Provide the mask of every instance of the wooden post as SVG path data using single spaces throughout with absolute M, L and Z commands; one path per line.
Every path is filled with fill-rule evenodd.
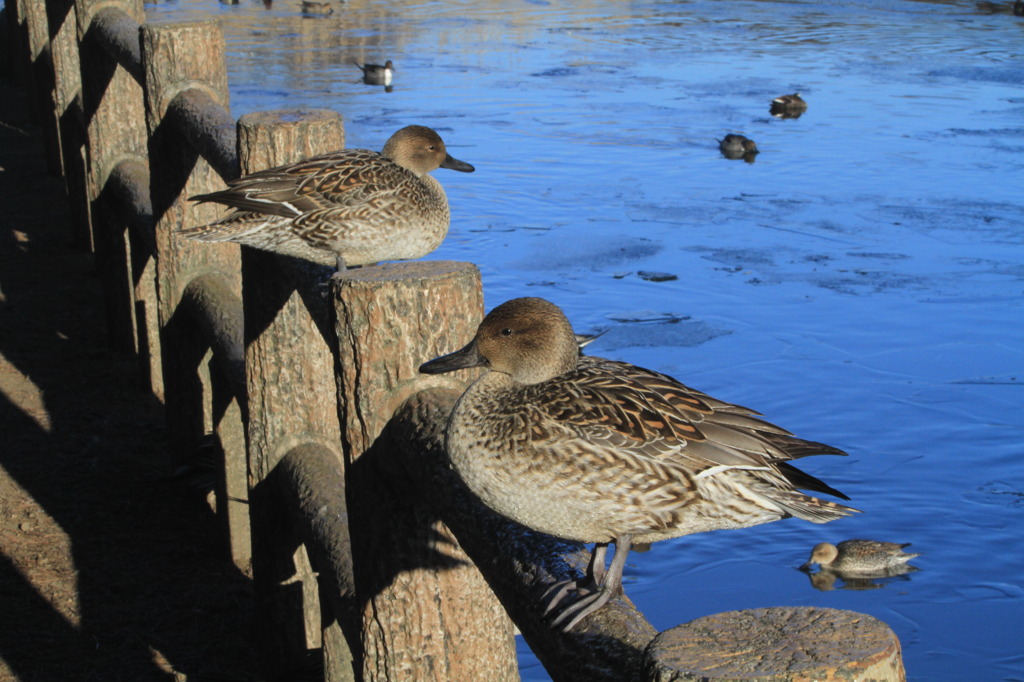
M 241 357 L 215 357 L 212 370 L 207 364 L 211 336 L 241 346 L 241 281 L 238 245 L 190 242 L 177 233 L 183 226 L 216 220 L 220 213 L 215 207 L 193 205 L 187 198 L 224 187 L 216 168 L 237 169 L 234 128 L 227 110 L 228 97 L 223 34 L 214 21 L 182 24 L 144 24 L 141 39 L 150 170 L 149 199 L 155 226 L 157 312 L 165 402 L 172 459 L 179 461 L 193 453 L 209 431 L 217 432 L 224 455 L 222 495 L 217 499 L 233 560 L 246 573 L 249 569 L 249 543 L 241 534 L 247 534 L 247 514 L 241 514 L 246 503 L 246 452 L 242 437 L 247 402 L 240 382 L 230 382 L 232 367 L 240 364 Z M 182 299 L 187 290 L 194 301 L 215 303 L 208 318 L 217 328 L 203 330 Z M 140 282 L 136 301 L 148 302 L 152 290 L 146 281 Z M 226 377 L 233 390 L 211 385 Z M 202 282 L 218 282 L 214 289 L 202 290 Z M 146 277 L 146 267 L 136 267 L 135 272 Z M 138 328 L 150 334 L 150 324 Z
M 373 445 L 390 418 L 411 394 L 431 386 L 459 384 L 417 374 L 419 364 L 463 343 L 482 318 L 482 294 L 478 271 L 471 264 L 444 262 L 414 262 L 363 268 L 347 272 L 334 288 L 338 339 L 338 397 L 342 415 L 358 603 L 362 604 L 363 680 L 518 680 L 511 623 L 484 580 L 436 514 L 409 494 L 409 486 L 430 485 L 427 481 L 408 481 L 388 467 L 387 445 Z
M 81 88 L 80 63 L 78 45 L 78 25 L 74 0 L 48 0 L 46 7 L 54 74 L 54 104 L 59 136 L 63 173 L 67 190 L 72 220 L 72 237 L 74 244 L 80 248 L 92 250 L 94 246 L 87 188 L 88 164 L 86 145 L 86 137 Z
M 898 638 L 886 624 L 870 616 L 849 611 L 811 607 L 788 607 L 741 610 L 705 616 L 662 633 L 652 641 L 645 653 L 645 680 L 652 682 L 682 681 L 723 682 L 755 680 L 762 682 L 810 682 L 814 680 L 874 680 L 878 682 L 905 682 Z
M 86 185 L 86 193 L 90 208 L 99 275 L 102 282 L 109 342 L 115 350 L 137 353 L 147 350 L 139 347 L 135 316 L 136 290 L 129 247 L 129 232 L 124 211 L 118 210 L 117 198 L 107 191 L 107 181 L 119 163 L 131 159 L 144 163 L 146 156 L 146 134 L 142 87 L 129 70 L 119 64 L 103 43 L 112 41 L 112 32 L 104 30 L 114 24 L 113 17 L 119 15 L 127 20 L 126 31 L 135 39 L 135 60 L 139 59 L 139 25 L 145 18 L 141 0 L 118 0 L 115 7 L 110 0 L 75 0 L 81 65 L 82 104 L 89 150 L 89 172 Z M 136 73 L 142 64 L 136 64 Z
M 56 112 L 53 104 L 54 76 L 46 11 L 45 0 L 15 0 L 5 6 L 16 14 L 16 25 L 20 27 L 16 41 L 24 50 L 19 66 L 24 66 L 23 76 L 26 82 L 32 113 L 41 128 L 48 170 L 52 175 L 62 174 L 62 166 Z
M 191 281 L 202 273 L 220 272 L 236 298 L 241 299 L 240 259 L 237 245 L 190 242 L 176 234 L 182 226 L 215 220 L 221 212 L 209 206 L 193 206 L 187 197 L 223 188 L 223 181 L 212 167 L 191 145 L 175 124 L 173 104 L 187 89 L 198 89 L 226 109 L 228 98 L 223 35 L 214 21 L 182 24 L 146 23 L 142 29 L 142 53 L 145 76 L 145 98 L 150 170 L 150 196 L 155 223 L 156 281 L 165 400 L 172 458 L 179 461 L 193 452 L 202 438 L 208 421 L 200 410 L 211 390 L 200 381 L 198 368 L 206 353 L 206 346 L 193 321 L 178 311 L 182 294 Z
M 270 678 L 301 668 L 312 650 L 320 648 L 325 640 L 335 647 L 324 670 L 328 680 L 353 679 L 352 653 L 336 649 L 345 642 L 336 632 L 352 615 L 334 613 L 324 625 L 332 634 L 322 634 L 320 607 L 330 611 L 330 604 L 318 605 L 316 578 L 304 551 L 296 551 L 301 541 L 294 526 L 283 522 L 281 486 L 272 482 L 283 475 L 277 466 L 288 453 L 311 444 L 334 454 L 336 468 L 342 471 L 341 440 L 334 377 L 334 336 L 330 320 L 329 291 L 325 285 L 331 271 L 315 264 L 244 248 L 243 259 L 247 388 L 250 408 L 248 429 L 249 449 L 250 509 L 253 543 L 253 571 L 261 644 Z M 265 112 L 241 117 L 238 127 L 239 157 L 243 174 L 344 147 L 343 126 L 336 112 L 320 111 Z M 352 578 L 338 578 L 338 591 L 351 593 Z

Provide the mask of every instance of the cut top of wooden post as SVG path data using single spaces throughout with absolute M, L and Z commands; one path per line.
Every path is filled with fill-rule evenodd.
M 868 615 L 850 611 L 810 607 L 778 607 L 735 611 L 706 616 L 663 632 L 652 641 L 645 653 L 645 680 L 660 682 L 691 680 L 718 682 L 737 680 L 768 682 L 851 680 L 876 680 L 880 682 L 903 682 L 905 678 L 898 638 L 885 623 Z
M 283 165 L 344 148 L 345 138 L 341 115 L 330 109 L 293 109 L 250 113 L 242 116 L 238 121 L 239 151 L 240 163 L 243 174 Z
M 338 341 L 339 402 L 346 453 L 353 460 L 369 447 L 404 400 L 417 391 L 433 386 L 464 387 L 472 372 L 459 372 L 457 377 L 440 378 L 418 374 L 418 367 L 424 362 L 465 345 L 472 337 L 482 317 L 483 299 L 479 270 L 472 264 L 447 261 L 414 261 L 348 270 L 335 286 L 335 304 Z

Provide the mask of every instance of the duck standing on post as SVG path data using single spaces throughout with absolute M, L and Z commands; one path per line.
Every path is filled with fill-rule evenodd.
M 446 195 L 441 184 L 428 174 L 439 167 L 470 173 L 475 167 L 450 156 L 440 135 L 426 126 L 410 125 L 391 136 L 380 153 L 363 149 L 341 150 L 291 164 L 265 170 L 228 182 L 228 189 L 190 197 L 193 201 L 222 203 L 237 210 L 213 224 L 186 228 L 178 232 L 187 238 L 204 241 L 232 241 L 263 250 L 337 267 L 340 274 L 348 266 L 370 264 L 385 260 L 406 260 L 420 258 L 437 248 L 445 238 L 451 219 Z
M 801 489 L 847 498 L 823 482 L 793 467 L 788 461 L 813 454 L 846 454 L 829 445 L 803 440 L 757 417 L 752 410 L 712 398 L 663 374 L 621 362 L 582 355 L 571 325 L 559 307 L 541 298 L 517 298 L 498 306 L 485 317 L 472 341 L 462 349 L 421 365 L 420 372 L 434 374 L 483 365 L 489 370 L 463 393 L 450 417 L 446 437 L 449 458 L 468 488 L 493 510 L 532 529 L 570 540 L 596 543 L 585 580 L 556 585 L 546 610 L 555 610 L 574 587 L 577 596 L 558 611 L 553 623 L 569 630 L 620 591 L 624 565 L 631 546 L 711 530 L 751 526 L 793 516 L 820 524 L 852 514 L 858 510 L 802 493 Z M 611 541 L 617 546 L 606 569 L 605 554 Z

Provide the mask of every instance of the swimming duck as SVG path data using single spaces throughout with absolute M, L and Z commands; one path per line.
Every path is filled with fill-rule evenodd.
M 363 82 L 372 85 L 379 85 L 390 86 L 393 78 L 394 66 L 392 60 L 387 60 L 384 65 L 374 64 L 361 64 L 353 58 L 352 63 L 363 71 Z
M 770 107 L 770 113 L 774 116 L 781 118 L 796 118 L 806 111 L 808 105 L 798 92 L 793 94 L 783 95 L 772 100 Z
M 901 551 L 911 543 L 902 544 L 860 539 L 852 539 L 834 545 L 826 542 L 820 543 L 814 547 L 808 561 L 801 566 L 801 570 L 808 570 L 813 564 L 817 564 L 822 568 L 841 574 L 866 574 L 880 572 L 905 564 L 921 553 L 906 553 Z
M 237 210 L 213 224 L 182 229 L 180 233 L 187 238 L 204 241 L 229 241 L 326 265 L 337 265 L 340 273 L 347 266 L 369 264 L 384 260 L 406 260 L 422 257 L 438 247 L 447 233 L 450 220 L 449 206 L 442 186 L 428 173 L 440 167 L 465 172 L 475 171 L 474 166 L 450 157 L 440 136 L 428 127 L 414 125 L 403 128 L 390 137 L 380 153 L 363 149 L 341 150 L 292 164 L 264 170 L 229 182 L 226 190 L 191 197 L 192 201 L 221 203 Z
M 302 13 L 306 16 L 314 17 L 315 16 L 328 16 L 334 13 L 329 1 L 311 0 L 302 0 L 301 5 Z
M 516 298 L 490 311 L 467 347 L 421 365 L 420 371 L 429 375 L 482 365 L 489 370 L 463 393 L 450 417 L 445 438 L 450 461 L 470 490 L 495 511 L 530 528 L 565 539 L 596 544 L 584 581 L 557 585 L 545 612 L 553 612 L 575 587 L 576 598 L 558 610 L 553 622 L 569 630 L 620 591 L 623 568 L 631 546 L 710 530 L 746 527 L 793 516 L 821 524 L 858 511 L 799 492 L 798 488 L 847 498 L 826 484 L 790 465 L 789 460 L 815 454 L 846 454 L 834 447 L 801 439 L 757 417 L 757 412 L 713 398 L 666 375 L 622 362 L 582 355 L 569 321 L 558 307 L 542 298 Z M 616 550 L 606 570 L 606 549 L 614 541 Z
M 726 158 L 735 160 L 742 159 L 750 163 L 759 152 L 754 141 L 740 134 L 727 134 L 723 139 L 719 141 L 719 147 L 721 152 Z

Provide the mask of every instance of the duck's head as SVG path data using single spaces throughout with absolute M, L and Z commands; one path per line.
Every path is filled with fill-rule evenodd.
M 473 367 L 483 366 L 492 371 L 508 374 L 516 383 L 533 384 L 550 379 L 575 368 L 579 357 L 579 345 L 568 320 L 560 308 L 542 298 L 529 297 L 510 300 L 493 309 L 481 323 L 473 340 L 464 348 L 426 363 L 419 368 L 420 373 L 435 374 Z
M 810 557 L 806 563 L 800 566 L 800 570 L 809 570 L 813 564 L 828 565 L 832 563 L 838 556 L 838 550 L 836 546 L 830 543 L 824 542 L 816 545 L 812 550 Z
M 445 144 L 437 132 L 427 126 L 411 125 L 403 128 L 392 135 L 385 144 L 381 155 L 420 176 L 441 167 L 463 172 L 472 172 L 476 169 L 472 165 L 454 158 L 447 153 Z

